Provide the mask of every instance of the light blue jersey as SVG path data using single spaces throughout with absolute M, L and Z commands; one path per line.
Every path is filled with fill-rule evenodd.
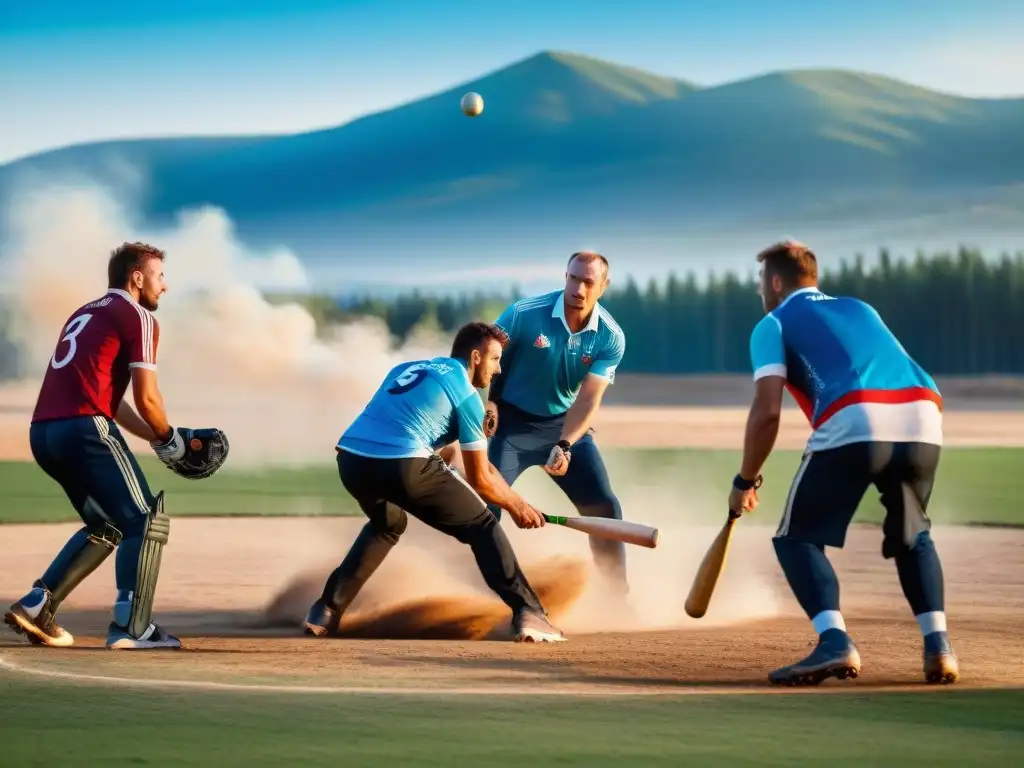
M 557 416 L 565 413 L 575 400 L 585 376 L 594 375 L 613 383 L 616 369 L 625 352 L 625 335 L 604 307 L 596 306 L 586 327 L 578 333 L 571 333 L 565 319 L 563 290 L 517 301 L 507 307 L 495 323 L 508 337 L 501 363 L 502 373 L 492 386 L 490 396 L 492 400 L 500 400 L 535 416 Z
M 818 450 L 860 441 L 924 442 L 942 445 L 941 397 L 933 378 L 912 359 L 873 307 L 855 298 L 830 296 L 813 287 L 796 290 L 754 327 L 749 345 L 755 380 L 768 376 L 781 376 L 814 430 L 807 447 Z
M 427 457 L 440 448 L 458 439 L 462 451 L 487 450 L 487 441 L 483 431 L 484 409 L 480 396 L 472 385 L 464 362 L 455 358 L 439 357 L 429 360 L 409 361 L 393 368 L 365 408 L 339 439 L 338 447 L 355 454 L 376 458 L 392 458 Z

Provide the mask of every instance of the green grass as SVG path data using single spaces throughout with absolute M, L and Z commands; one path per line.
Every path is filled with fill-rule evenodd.
M 173 515 L 356 515 L 359 511 L 341 486 L 332 462 L 314 467 L 252 471 L 226 469 L 208 480 L 188 481 L 178 478 L 152 458 L 143 455 L 140 460 L 153 490 L 166 489 L 168 512 Z M 739 464 L 739 452 L 729 450 L 609 450 L 604 452 L 613 486 L 623 502 L 626 517 L 643 518 L 646 506 L 678 504 L 686 519 L 711 522 L 720 520 L 728 487 Z M 1024 449 L 1000 448 L 960 448 L 944 450 L 932 503 L 932 516 L 936 523 L 1024 524 L 1024 512 L 1017 500 L 1016 476 L 1024 465 Z M 75 521 L 77 518 L 59 488 L 32 463 L 0 462 L 0 523 Z M 774 452 L 765 469 L 759 514 L 749 517 L 750 523 L 775 525 L 801 456 L 798 451 Z M 516 485 L 516 489 L 547 511 L 558 514 L 574 510 L 542 471 L 532 468 Z M 866 496 L 859 512 L 860 521 L 879 522 L 884 514 L 873 490 Z
M 1015 765 L 1024 746 L 1024 693 L 1012 691 L 824 696 L 692 696 L 668 699 L 431 698 L 245 695 L 222 693 L 136 691 L 0 678 L 0 736 L 4 737 L 4 765 L 64 764 L 109 766 L 122 764 L 199 765 L 469 766 L 576 765 L 622 767 L 629 760 L 645 766 L 756 765 L 790 766 L 809 762 L 832 765 Z

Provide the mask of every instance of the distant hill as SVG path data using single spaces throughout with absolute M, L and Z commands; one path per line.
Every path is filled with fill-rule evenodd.
M 366 253 L 376 238 L 442 231 L 497 235 L 559 230 L 578 235 L 627 228 L 656 228 L 667 235 L 697 228 L 824 227 L 914 222 L 923 233 L 976 216 L 1024 231 L 1024 99 L 974 99 L 942 94 L 876 75 L 836 70 L 782 71 L 710 88 L 575 54 L 546 51 L 440 93 L 327 130 L 285 136 L 160 139 L 85 144 L 43 153 L 0 167 L 0 196 L 10 194 L 25 173 L 80 171 L 115 184 L 129 166 L 146 181 L 140 202 L 145 215 L 159 220 L 185 207 L 208 203 L 224 207 L 244 232 L 272 236 L 348 236 Z M 458 111 L 458 99 L 468 90 L 480 91 L 486 101 L 483 116 L 469 120 Z

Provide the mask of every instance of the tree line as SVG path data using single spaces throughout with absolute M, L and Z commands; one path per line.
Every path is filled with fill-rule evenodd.
M 919 253 L 912 259 L 896 259 L 886 250 L 880 251 L 877 262 L 867 267 L 862 255 L 818 276 L 825 293 L 858 297 L 873 305 L 915 358 L 934 375 L 966 375 L 988 373 L 1024 373 L 1024 251 L 987 260 L 977 249 L 961 248 L 955 252 Z M 613 285 L 601 300 L 627 334 L 627 350 L 620 371 L 642 373 L 749 373 L 749 334 L 763 314 L 754 274 L 712 273 L 702 285 L 693 273 L 681 277 L 674 273 L 641 286 L 630 278 L 620 289 Z M 493 321 L 506 305 L 520 296 L 514 291 L 504 295 L 470 295 L 436 297 L 413 292 L 389 301 L 367 298 L 334 307 L 335 319 L 367 314 L 383 317 L 392 333 L 401 339 L 422 323 L 448 332 L 471 320 Z

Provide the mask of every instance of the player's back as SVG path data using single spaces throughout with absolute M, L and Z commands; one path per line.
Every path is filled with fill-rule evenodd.
M 155 368 L 155 356 L 158 334 L 158 327 L 151 313 L 139 305 L 127 292 L 112 289 L 105 295 L 77 309 L 63 326 L 46 370 L 32 418 L 33 422 L 93 415 L 113 419 L 130 382 L 132 367 Z
M 815 429 L 825 431 L 817 440 L 818 446 L 860 439 L 941 441 L 941 397 L 933 379 L 907 352 L 873 307 L 857 298 L 831 296 L 815 289 L 794 293 L 771 313 L 780 326 L 784 345 L 788 386 Z
M 463 363 L 452 358 L 438 357 L 431 359 L 408 361 L 392 368 L 367 405 L 339 440 L 338 446 L 360 455 L 382 458 L 426 457 L 439 447 L 453 441 L 458 435 L 457 405 L 469 395 L 476 396 Z

